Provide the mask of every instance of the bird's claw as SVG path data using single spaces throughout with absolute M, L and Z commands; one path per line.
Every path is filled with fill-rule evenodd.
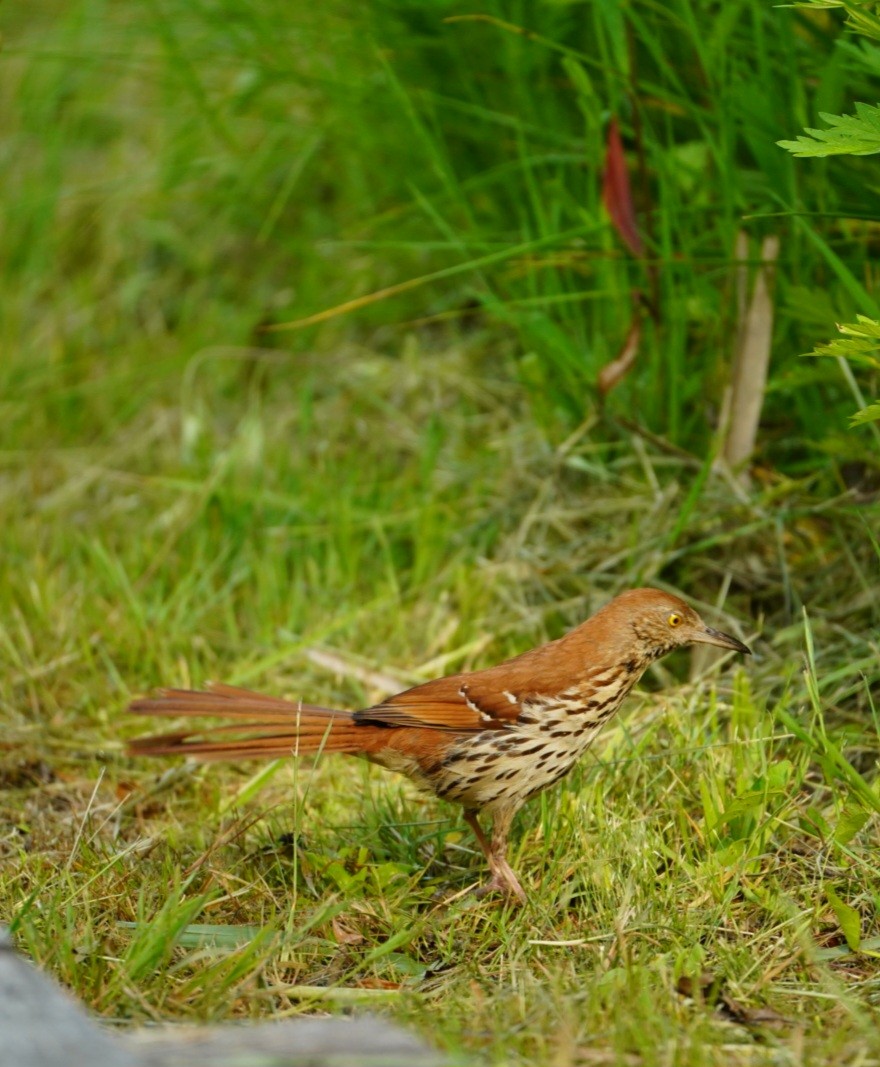
M 474 892 L 476 897 L 480 899 L 497 894 L 503 898 L 503 903 L 514 905 L 524 905 L 528 899 L 526 894 L 512 870 L 508 868 L 508 871 L 503 873 L 496 871 L 490 881 L 476 888 Z

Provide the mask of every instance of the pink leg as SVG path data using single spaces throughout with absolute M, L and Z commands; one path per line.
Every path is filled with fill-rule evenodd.
M 508 833 L 515 812 L 511 810 L 496 814 L 493 825 L 493 830 L 491 842 L 487 839 L 480 826 L 475 811 L 464 811 L 465 820 L 472 829 L 479 844 L 486 857 L 492 877 L 489 883 L 478 890 L 478 895 L 484 895 L 497 890 L 508 897 L 514 897 L 521 903 L 527 903 L 527 896 L 513 870 L 506 859 Z

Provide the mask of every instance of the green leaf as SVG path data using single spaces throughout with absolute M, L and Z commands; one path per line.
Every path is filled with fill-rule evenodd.
M 705 778 L 700 778 L 698 785 L 701 797 L 704 818 L 706 822 L 707 826 L 710 830 L 718 824 L 720 814 L 723 809 L 723 800 L 713 792 Z
M 862 806 L 852 803 L 846 803 L 835 828 L 833 837 L 837 843 L 845 845 L 855 837 L 869 819 L 871 813 Z
M 390 937 L 383 943 L 376 946 L 366 954 L 362 961 L 364 968 L 392 952 L 411 943 L 421 932 L 425 924 L 421 922 L 411 926 L 404 926 Z
M 836 116 L 828 113 L 820 113 L 820 118 L 829 125 L 829 129 L 823 130 L 809 128 L 804 131 L 808 136 L 798 136 L 795 141 L 778 140 L 777 144 L 797 157 L 826 157 L 832 155 L 866 155 L 880 152 L 880 107 L 856 102 L 856 114 Z
M 251 942 L 260 934 L 265 932 L 265 928 L 253 924 L 233 925 L 211 924 L 188 924 L 181 932 L 176 942 L 182 948 L 197 948 L 209 946 L 232 949 Z
M 810 356 L 821 356 L 842 357 L 854 362 L 880 370 L 880 321 L 858 314 L 856 323 L 838 324 L 837 328 L 843 336 L 816 346 L 813 351 L 803 355 Z
M 861 942 L 861 919 L 858 911 L 843 901 L 829 884 L 824 890 L 829 903 L 837 919 L 848 946 L 854 952 L 858 952 Z
M 847 16 L 847 27 L 864 36 L 880 40 L 880 18 L 875 14 L 862 8 L 846 4 Z
M 800 814 L 799 820 L 801 827 L 811 834 L 821 837 L 827 837 L 831 836 L 831 830 L 829 825 L 819 809 L 812 805 Z
M 792 776 L 793 766 L 792 762 L 786 759 L 782 759 L 775 762 L 769 767 L 766 777 L 768 792 L 777 792 L 785 789 Z M 757 786 L 760 782 L 760 778 L 756 784 Z
M 715 854 L 715 859 L 718 864 L 723 867 L 733 867 L 739 864 L 746 852 L 747 846 L 747 841 L 740 839 L 731 842 L 718 850 Z
M 839 945 L 817 949 L 815 953 L 816 958 L 822 960 L 832 960 L 847 956 L 854 951 L 847 945 Z M 880 945 L 880 936 L 861 941 L 859 950 L 861 954 L 880 958 Z
M 575 59 L 569 56 L 564 56 L 561 63 L 579 98 L 579 102 L 584 106 L 589 106 L 594 109 L 593 114 L 598 114 L 600 110 L 596 91 L 585 67 Z
M 815 733 L 811 732 L 800 722 L 782 708 L 776 708 L 775 713 L 784 726 L 799 740 L 808 746 L 829 782 L 840 781 L 844 782 L 867 808 L 880 813 L 880 796 L 875 790 L 846 758 L 841 751 L 822 730 Z M 811 694 L 811 699 L 818 699 L 818 694 Z M 807 677 L 809 685 L 812 671 Z
M 332 880 L 341 891 L 348 893 L 363 885 L 368 872 L 367 867 L 362 867 L 353 874 L 349 873 L 341 862 L 334 860 L 324 868 L 324 874 Z
M 802 354 L 806 356 L 821 356 L 839 358 L 873 369 L 880 369 L 880 321 L 858 314 L 856 323 L 838 324 L 838 329 L 844 336 L 816 346 L 812 352 Z M 853 426 L 880 420 L 880 402 L 873 402 L 852 415 L 850 421 Z M 857 387 L 853 387 L 858 402 L 864 403 L 864 399 Z
M 731 801 L 719 815 L 716 822 L 709 828 L 716 830 L 742 816 L 749 816 L 758 815 L 761 811 L 767 796 L 766 791 L 752 791 L 740 795 L 732 799 Z
M 851 425 L 857 425 L 880 420 L 880 402 L 875 402 L 850 417 Z

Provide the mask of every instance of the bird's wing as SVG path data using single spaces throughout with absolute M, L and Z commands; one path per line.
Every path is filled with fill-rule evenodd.
M 391 726 L 425 727 L 441 730 L 464 731 L 480 731 L 489 728 L 501 728 L 516 721 L 523 710 L 521 701 L 528 693 L 504 687 L 505 677 L 494 677 L 495 667 L 488 670 L 445 677 L 428 682 L 396 695 L 375 706 L 355 713 L 354 719 L 360 722 L 381 723 Z
M 583 626 L 570 634 L 493 667 L 473 672 L 448 676 L 422 684 L 390 698 L 373 707 L 354 713 L 354 721 L 469 732 L 509 726 L 527 715 L 541 714 L 541 707 L 559 700 L 577 710 L 578 705 L 590 706 L 589 690 L 606 688 L 611 680 L 608 665 L 597 661 L 594 636 Z

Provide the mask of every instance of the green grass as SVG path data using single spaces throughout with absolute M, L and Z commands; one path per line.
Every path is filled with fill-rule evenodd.
M 504 1062 L 579 1062 L 582 1057 L 650 1056 L 659 1046 L 673 1063 L 726 1062 L 734 1046 L 761 1060 L 805 1044 L 816 1063 L 875 1048 L 877 960 L 848 950 L 827 889 L 859 913 L 861 938 L 878 945 L 874 766 L 880 742 L 868 692 L 877 681 L 876 560 L 856 508 L 819 511 L 794 487 L 755 492 L 744 505 L 713 477 L 688 521 L 688 537 L 669 542 L 670 521 L 683 501 L 686 463 L 644 450 L 643 464 L 627 454 L 596 471 L 589 442 L 552 452 L 528 426 L 510 383 L 468 397 L 468 351 L 453 346 L 433 354 L 433 391 L 364 355 L 345 364 L 350 389 L 370 381 L 373 413 L 353 422 L 341 416 L 354 397 L 335 389 L 314 400 L 309 419 L 324 432 L 297 436 L 303 415 L 281 402 L 261 401 L 262 463 L 253 455 L 254 410 L 234 413 L 221 384 L 203 387 L 205 448 L 198 463 L 184 463 L 180 427 L 159 404 L 97 445 L 8 459 L 4 571 L 0 915 L 13 923 L 19 945 L 108 1018 L 129 1021 L 273 1016 L 319 1010 L 379 1010 L 416 1026 L 438 1045 Z M 259 766 L 167 768 L 125 758 L 122 741 L 144 727 L 123 715 L 128 697 L 157 683 L 196 684 L 213 677 L 354 707 L 380 695 L 362 672 L 381 671 L 405 685 L 444 670 L 488 663 L 562 631 L 619 588 L 640 581 L 672 581 L 694 599 L 723 587 L 732 582 L 725 609 L 751 636 L 748 614 L 761 618 L 755 661 L 686 681 L 686 656 L 662 665 L 570 781 L 526 808 L 517 825 L 513 852 L 532 901 L 521 913 L 458 895 L 483 877 L 483 863 L 457 813 L 382 771 L 338 758 L 311 765 L 283 761 L 254 789 Z M 750 1009 L 768 1007 L 788 1020 L 772 1027 L 739 1025 L 675 992 L 678 981 L 706 970 L 725 979 L 730 994 Z M 804 678 L 807 630 L 785 590 L 808 604 L 815 664 Z M 306 653 L 331 648 L 352 666 L 341 673 L 320 668 Z M 410 414 L 389 425 L 381 415 L 394 399 Z M 450 412 L 440 440 L 429 414 L 440 405 Z
M 872 97 L 871 51 L 855 58 L 829 21 L 759 4 L 581 5 L 490 6 L 481 12 L 536 29 L 547 46 L 492 23 L 441 22 L 460 6 L 379 4 L 366 17 L 340 3 L 294 18 L 289 5 L 83 3 L 6 11 L 0 71 L 6 197 L 0 375 L 0 921 L 12 924 L 18 945 L 109 1021 L 212 1020 L 346 1010 L 388 1012 L 448 1051 L 494 1063 L 869 1063 L 878 1057 L 878 630 L 877 467 L 868 436 L 844 432 L 852 400 L 835 364 L 795 359 L 871 297 L 871 224 L 810 217 L 785 223 L 771 388 L 756 475 L 747 489 L 710 463 L 734 317 L 732 241 L 744 213 L 797 208 L 872 213 L 864 161 L 841 165 L 832 184 L 771 145 L 809 124 L 816 110 L 845 111 L 848 92 Z M 749 636 L 755 659 L 722 666 L 682 655 L 656 667 L 577 772 L 519 816 L 512 850 L 531 902 L 518 912 L 470 896 L 484 866 L 457 812 L 382 771 L 340 758 L 262 766 L 171 766 L 126 758 L 124 742 L 145 727 L 124 715 L 130 697 L 160 684 L 197 685 L 212 678 L 352 708 L 377 698 L 382 674 L 402 687 L 447 671 L 487 665 L 563 632 L 620 589 L 645 582 L 679 590 L 715 623 Z M 609 108 L 618 112 L 632 144 L 631 84 L 643 99 L 654 253 L 661 268 L 661 326 L 648 329 L 641 364 L 601 408 L 592 382 L 629 327 L 630 290 L 651 280 L 619 247 L 600 209 L 597 167 Z M 303 330 L 267 334 L 263 329 L 429 274 L 434 280 Z M 718 1000 L 678 992 L 706 972 L 725 985 Z M 775 104 L 751 126 L 749 92 Z M 626 92 L 627 34 L 639 60 Z

